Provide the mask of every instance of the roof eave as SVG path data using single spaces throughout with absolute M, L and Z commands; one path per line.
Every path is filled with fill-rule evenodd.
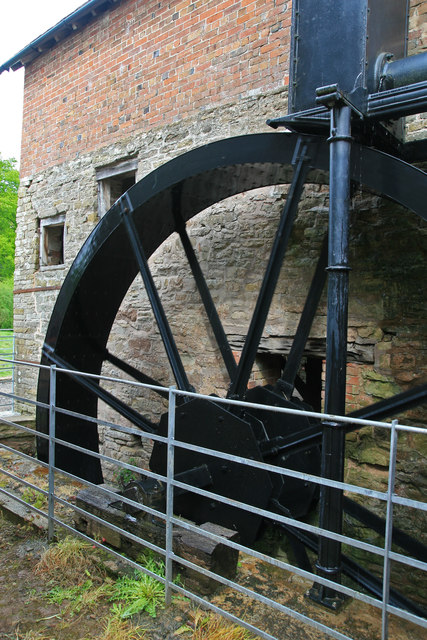
M 122 0 L 90 0 L 75 11 L 67 16 L 51 28 L 30 43 L 23 49 L 7 61 L 0 66 L 0 74 L 10 70 L 14 71 L 24 66 L 53 47 L 72 33 L 83 27 L 90 21 L 120 2 Z

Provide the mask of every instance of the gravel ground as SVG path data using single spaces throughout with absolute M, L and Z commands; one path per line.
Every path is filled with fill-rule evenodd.
M 12 393 L 12 378 L 0 379 L 0 392 L 5 393 Z M 12 410 L 12 401 L 8 398 L 0 396 L 0 414 L 4 412 L 8 412 Z

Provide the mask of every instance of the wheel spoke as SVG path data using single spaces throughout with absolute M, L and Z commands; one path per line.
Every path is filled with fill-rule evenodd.
M 263 280 L 237 369 L 236 374 L 231 382 L 228 394 L 229 397 L 244 397 L 248 382 L 272 300 L 289 240 L 299 201 L 307 174 L 310 167 L 310 158 L 308 154 L 310 143 L 298 138 L 295 149 L 293 164 L 294 168 L 294 174 L 284 209 L 282 213 Z
M 387 417 L 401 413 L 411 408 L 427 402 L 427 384 L 424 384 L 395 395 L 389 398 L 352 412 L 348 415 L 352 417 L 361 418 L 369 420 L 380 420 Z M 355 426 L 352 430 L 359 427 Z
M 132 377 L 132 378 L 141 383 L 162 387 L 162 384 L 149 376 L 138 370 L 134 367 L 111 353 L 106 349 L 104 352 L 104 359 Z M 153 391 L 168 400 L 169 395 L 168 392 L 160 389 L 153 389 Z
M 178 233 L 190 267 L 210 324 L 226 367 L 228 373 L 231 378 L 236 374 L 237 366 L 220 319 L 215 306 L 201 268 L 196 256 L 180 212 L 181 204 L 181 189 L 176 188 L 173 193 L 173 212 L 177 233 Z
M 92 379 L 78 374 L 74 368 L 65 360 L 59 356 L 45 345 L 43 350 L 43 354 L 47 359 L 61 368 L 67 370 L 65 373 L 71 377 L 83 387 L 88 390 L 132 423 L 143 430 L 152 433 L 156 433 L 158 429 L 156 425 L 123 402 L 101 387 L 96 379 Z
M 158 293 L 134 223 L 131 215 L 132 211 L 132 206 L 129 198 L 126 193 L 120 200 L 122 217 L 129 240 L 137 262 L 160 333 L 177 385 L 180 390 L 192 391 L 180 356 L 162 304 Z
M 384 537 L 385 535 L 386 524 L 384 519 L 355 501 L 344 495 L 343 503 L 344 511 L 349 515 L 379 534 Z M 427 548 L 425 545 L 397 527 L 393 527 L 393 543 L 399 546 L 415 558 L 423 562 L 427 562 Z
M 288 399 L 291 397 L 295 384 L 295 379 L 299 369 L 306 344 L 319 303 L 326 280 L 327 274 L 326 270 L 327 264 L 328 250 L 327 235 L 323 242 L 320 255 L 310 287 L 307 297 L 287 360 L 281 377 L 276 384 L 276 390 L 284 392 Z

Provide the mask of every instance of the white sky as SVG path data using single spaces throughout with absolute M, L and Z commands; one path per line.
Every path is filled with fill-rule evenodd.
M 33 40 L 83 4 L 85 0 L 17 0 L 13 3 L 9 0 L 0 0 L 0 66 L 25 47 Z M 0 157 L 5 158 L 15 157 L 19 162 L 21 134 L 24 70 L 20 68 L 17 72 L 3 72 L 0 76 Z

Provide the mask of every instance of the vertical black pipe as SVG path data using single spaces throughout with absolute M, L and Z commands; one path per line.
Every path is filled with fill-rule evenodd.
M 326 360 L 325 412 L 340 415 L 345 414 L 347 336 L 349 268 L 348 261 L 349 200 L 350 194 L 351 111 L 349 107 L 337 103 L 331 111 L 330 163 L 330 187 L 328 269 L 327 331 Z M 339 481 L 343 481 L 345 446 L 345 429 L 337 424 L 325 423 L 323 427 L 321 472 L 323 477 Z M 342 533 L 343 494 L 342 490 L 322 486 L 320 497 L 320 526 L 336 533 Z M 320 536 L 318 561 L 317 566 L 319 575 L 340 582 L 341 574 L 341 543 Z M 318 586 L 321 602 L 336 608 L 340 599 L 334 590 Z

